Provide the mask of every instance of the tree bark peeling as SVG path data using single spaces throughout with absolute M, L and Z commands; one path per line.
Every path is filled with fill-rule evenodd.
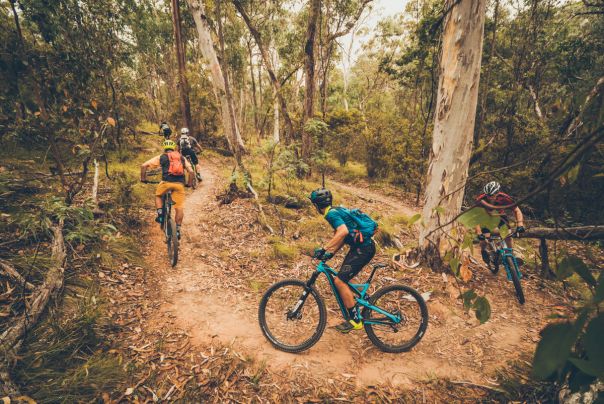
M 439 258 L 446 246 L 446 235 L 453 227 L 448 226 L 437 232 L 433 231 L 454 217 L 460 210 L 463 197 L 462 192 L 449 195 L 449 190 L 457 188 L 466 181 L 471 154 L 480 75 L 486 0 L 464 1 L 453 5 L 454 1 L 447 1 L 447 6 L 454 9 L 445 17 L 442 41 L 443 45 L 440 63 L 439 86 L 429 167 L 427 171 L 427 183 L 424 208 L 422 213 L 424 225 L 420 232 L 419 245 L 430 256 Z

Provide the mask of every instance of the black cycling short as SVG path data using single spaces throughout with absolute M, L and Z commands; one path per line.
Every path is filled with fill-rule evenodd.
M 497 227 L 500 228 L 505 225 L 509 227 L 509 221 L 506 215 L 502 215 L 500 218 L 500 221 Z M 481 228 L 482 233 L 491 233 L 491 230 L 487 228 Z
M 196 155 L 192 148 L 189 148 L 181 150 L 181 154 L 186 157 L 186 156 L 190 156 L 191 162 L 195 165 L 196 165 L 200 162 L 199 161 Z
M 368 264 L 374 256 L 376 252 L 375 244 L 371 240 L 371 243 L 365 246 L 355 247 L 352 246 L 344 259 L 340 270 L 337 276 L 339 279 L 345 282 L 349 282 L 354 277 L 362 270 L 364 266 Z

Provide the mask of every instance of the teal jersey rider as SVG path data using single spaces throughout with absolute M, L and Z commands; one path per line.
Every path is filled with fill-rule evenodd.
M 343 224 L 350 230 L 356 228 L 357 226 L 351 215 L 349 210 L 343 207 L 332 207 L 330 206 L 325 209 L 324 217 L 334 230 Z M 371 238 L 364 238 L 362 242 L 358 238 L 355 241 L 354 233 L 351 232 L 345 237 L 344 242 L 348 245 L 357 247 L 361 246 L 365 247 L 373 243 Z
M 348 311 L 348 317 L 346 321 L 335 328 L 343 333 L 364 328 L 359 308 L 351 291 L 347 284 L 368 264 L 375 255 L 376 249 L 372 237 L 378 225 L 370 217 L 358 210 L 349 210 L 343 207 L 332 207 L 332 195 L 329 190 L 322 188 L 312 192 L 309 198 L 319 213 L 323 215 L 334 231 L 332 238 L 322 247 L 315 250 L 314 258 L 325 260 L 330 258 L 345 244 L 349 245 L 349 249 L 343 260 L 340 270 L 334 279 L 334 283 L 343 302 Z

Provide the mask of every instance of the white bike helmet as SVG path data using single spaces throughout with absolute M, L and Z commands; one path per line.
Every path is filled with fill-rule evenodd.
M 491 181 L 484 186 L 483 191 L 485 195 L 491 196 L 495 195 L 500 190 L 501 186 L 497 181 Z
M 180 132 L 182 134 L 180 135 L 184 135 L 188 136 L 189 134 L 189 129 L 185 127 L 183 127 Z

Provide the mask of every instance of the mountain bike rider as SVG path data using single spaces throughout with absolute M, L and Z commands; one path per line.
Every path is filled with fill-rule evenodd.
M 161 167 L 162 173 L 162 180 L 158 185 L 155 192 L 155 203 L 157 211 L 157 215 L 156 222 L 161 224 L 163 216 L 162 197 L 166 192 L 171 191 L 174 204 L 175 216 L 175 220 L 177 227 L 177 235 L 180 239 L 180 229 L 184 216 L 184 210 L 183 208 L 185 196 L 185 170 L 189 172 L 190 176 L 189 185 L 191 185 L 193 170 L 190 164 L 180 153 L 176 151 L 176 143 L 171 140 L 164 140 L 163 145 L 164 153 L 152 158 L 141 165 L 141 182 L 146 183 L 147 181 L 146 175 L 148 169 Z
M 340 270 L 335 280 L 335 285 L 342 300 L 348 311 L 348 320 L 337 326 L 337 330 L 343 333 L 347 333 L 353 330 L 363 329 L 363 325 L 358 305 L 356 303 L 354 296 L 347 283 L 361 271 L 364 266 L 368 264 L 375 255 L 376 247 L 371 237 L 362 238 L 355 237 L 355 228 L 358 232 L 356 223 L 343 208 L 332 208 L 332 195 L 329 190 L 322 188 L 314 191 L 310 194 L 310 199 L 319 213 L 321 213 L 334 230 L 334 234 L 331 240 L 321 248 L 316 249 L 314 257 L 320 259 L 331 259 L 344 244 L 348 244 L 350 248 L 344 259 Z
M 181 130 L 179 140 L 178 139 L 179 150 L 182 155 L 186 157 L 189 156 L 192 162 L 196 168 L 198 181 L 202 181 L 201 173 L 201 168 L 199 164 L 199 161 L 194 149 L 197 148 L 201 153 L 201 147 L 197 141 L 194 137 L 189 136 L 189 129 L 184 126 Z
M 512 197 L 500 191 L 501 185 L 495 181 L 491 181 L 484 186 L 483 193 L 476 197 L 476 201 L 480 206 L 484 207 L 491 216 L 500 216 L 499 228 L 506 224 L 509 228 L 509 220 L 504 209 L 500 207 L 512 205 L 515 203 Z M 476 230 L 480 244 L 482 258 L 487 265 L 491 265 L 491 259 L 486 249 L 487 247 L 486 238 L 490 237 L 490 230 L 486 228 L 481 228 L 481 226 L 476 226 Z M 523 214 L 519 207 L 517 206 L 512 208 L 515 218 L 516 226 L 516 232 L 521 233 L 525 232 Z M 506 238 L 506 242 L 509 248 L 513 248 L 512 233 Z
M 171 137 L 172 131 L 167 122 L 163 121 L 162 121 L 160 125 L 160 134 L 165 138 L 163 139 L 167 140 Z

